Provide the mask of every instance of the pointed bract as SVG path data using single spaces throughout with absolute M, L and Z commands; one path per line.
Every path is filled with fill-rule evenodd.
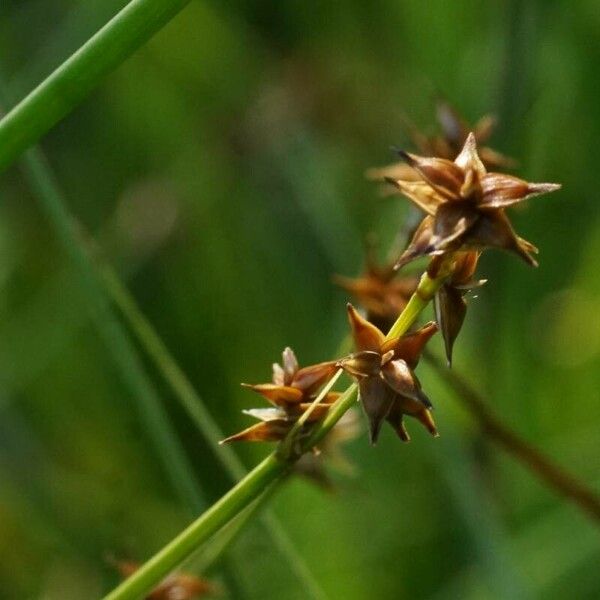
M 394 350 L 394 356 L 402 358 L 411 369 L 415 369 L 425 346 L 438 329 L 438 325 L 434 322 L 429 322 L 416 331 L 394 339 L 386 341 L 382 346 L 382 352 L 386 352 L 389 350 Z
M 304 395 L 312 395 L 327 381 L 332 377 L 336 369 L 336 365 L 335 361 L 328 361 L 300 369 L 296 373 L 291 385 L 296 388 L 302 391 Z
M 428 184 L 443 197 L 447 199 L 451 199 L 456 198 L 464 181 L 464 171 L 453 162 L 446 159 L 422 157 L 402 151 L 400 151 L 400 154 L 410 166 L 419 172 L 423 179 Z
M 479 156 L 477 150 L 477 141 L 474 133 L 470 132 L 467 137 L 459 155 L 455 158 L 454 163 L 456 166 L 463 170 L 465 174 L 470 171 L 473 172 L 481 178 L 486 175 L 486 169 Z
M 299 368 L 298 362 L 294 352 L 290 347 L 286 347 L 282 354 L 282 364 L 284 375 L 284 380 L 286 385 L 290 385 L 293 380 L 295 375 Z
M 452 352 L 455 341 L 459 333 L 465 318 L 467 306 L 464 298 L 460 290 L 449 285 L 443 285 L 438 291 L 434 298 L 434 307 L 437 321 L 440 327 L 444 343 L 448 366 L 450 366 L 452 361 Z
M 372 444 L 376 444 L 380 432 L 381 426 L 389 413 L 395 401 L 396 395 L 390 387 L 379 377 L 364 377 L 359 382 L 359 397 L 364 411 L 369 422 L 369 426 L 370 440 Z
M 404 116 L 405 127 L 414 145 L 424 157 L 438 157 L 442 159 L 454 160 L 460 152 L 471 129 L 464 120 L 448 102 L 441 100 L 436 104 L 436 115 L 443 135 L 430 137 L 424 135 Z M 472 130 L 479 146 L 478 154 L 485 166 L 491 169 L 511 167 L 515 166 L 514 160 L 489 147 L 480 145 L 488 141 L 496 124 L 496 118 L 487 114 L 476 123 Z M 389 184 L 382 188 L 383 195 L 389 195 L 400 187 L 394 183 L 399 180 L 405 182 L 416 181 L 420 179 L 415 169 L 406 163 L 399 162 L 380 168 L 373 168 L 366 171 L 367 178 L 380 181 L 385 181 Z
M 348 356 L 338 361 L 337 365 L 345 370 L 349 374 L 356 377 L 366 377 L 376 375 L 379 373 L 382 363 L 382 355 L 376 351 L 359 351 Z
M 423 211 L 430 215 L 435 214 L 439 205 L 445 202 L 446 198 L 433 188 L 427 182 L 421 181 L 413 181 L 394 179 L 386 177 L 385 181 L 399 189 L 402 193 L 416 204 Z
M 294 387 L 288 386 L 281 386 L 266 383 L 268 384 L 258 384 L 254 385 L 248 384 L 242 384 L 242 386 L 252 390 L 260 394 L 273 404 L 279 406 L 283 406 L 287 404 L 295 404 L 301 402 L 303 397 L 302 391 Z
M 293 422 L 286 419 L 272 419 L 274 420 L 262 421 L 238 433 L 228 437 L 220 442 L 222 444 L 234 441 L 252 441 L 269 442 L 282 441 L 293 426 Z
M 363 351 L 364 350 L 378 351 L 385 338 L 384 334 L 376 327 L 359 314 L 351 304 L 347 304 L 347 308 L 349 321 L 351 327 L 353 339 L 357 350 Z
M 467 306 L 465 296 L 468 291 L 483 284 L 486 280 L 475 280 L 474 276 L 480 252 L 476 251 L 456 252 L 450 277 L 439 289 L 434 298 L 434 308 L 437 322 L 443 337 L 448 366 L 451 366 L 452 358 L 452 350 L 465 318 Z
M 400 395 L 422 403 L 426 408 L 431 408 L 431 404 L 427 397 L 422 393 L 420 383 L 415 375 L 404 360 L 398 359 L 387 362 L 381 369 L 381 373 L 384 380 L 390 388 Z

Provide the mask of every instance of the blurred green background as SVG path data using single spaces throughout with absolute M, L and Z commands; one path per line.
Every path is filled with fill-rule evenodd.
M 491 145 L 519 160 L 518 174 L 532 180 L 563 182 L 563 190 L 512 212 L 517 230 L 540 247 L 540 268 L 534 271 L 503 253 L 486 253 L 478 272 L 490 280 L 472 303 L 453 361 L 511 427 L 596 489 L 600 490 L 600 270 L 600 212 L 596 186 L 600 112 L 600 4 L 597 0 L 475 1 L 218 2 L 194 0 L 167 28 L 121 67 L 41 143 L 73 213 L 93 233 L 225 432 L 233 433 L 251 422 L 240 410 L 261 404 L 238 383 L 266 381 L 285 344 L 294 347 L 302 364 L 330 359 L 345 331 L 345 294 L 331 286 L 331 273 L 356 274 L 362 268 L 364 235 L 376 231 L 384 249 L 402 224 L 408 202 L 381 198 L 363 170 L 390 161 L 389 145 L 407 145 L 401 114 L 406 113 L 425 131 L 434 131 L 434 100 L 441 93 L 471 121 L 490 111 L 501 120 Z M 107 556 L 144 560 L 187 524 L 194 513 L 175 490 L 111 349 L 100 336 L 77 271 L 57 240 L 23 174 L 14 166 L 0 180 L 0 598 L 98 599 L 119 580 Z M 596 598 L 600 596 L 600 538 L 597 526 L 489 444 L 449 391 L 424 364 L 418 371 L 435 406 L 441 439 L 431 440 L 415 421 L 407 422 L 414 442 L 403 446 L 388 427 L 375 449 L 368 446 L 365 432 L 346 449 L 357 473 L 337 479 L 337 493 L 326 493 L 304 480 L 293 481 L 274 498 L 273 509 L 299 555 L 329 598 L 529 599 Z M 0 69 L 7 95 L 16 102 L 124 5 L 124 0 L 6 0 L 0 4 Z M 224 598 L 310 598 L 294 568 L 259 526 L 252 525 L 208 576 L 222 585 Z M 213 453 L 137 345 L 147 373 L 185 450 L 205 504 L 218 498 L 230 484 Z M 249 467 L 270 449 L 265 445 L 237 446 L 235 450 Z

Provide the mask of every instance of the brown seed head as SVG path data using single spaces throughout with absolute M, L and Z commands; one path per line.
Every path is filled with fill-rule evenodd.
M 471 290 L 484 284 L 486 280 L 475 280 L 474 275 L 480 254 L 478 251 L 456 252 L 451 276 L 440 288 L 434 298 L 434 306 L 437 323 L 443 336 L 448 366 L 452 364 L 452 350 L 465 318 L 467 309 L 466 294 Z
M 427 214 L 416 231 L 410 244 L 397 263 L 399 267 L 421 256 L 437 256 L 461 250 L 481 250 L 491 247 L 504 249 L 515 253 L 532 266 L 538 265 L 531 254 L 538 250 L 515 233 L 504 211 L 508 207 L 518 203 L 530 197 L 559 189 L 561 185 L 548 183 L 530 183 L 512 176 L 487 172 L 477 152 L 475 135 L 470 133 L 460 153 L 454 161 L 437 158 L 430 158 L 404 153 L 405 160 L 420 174 L 422 182 L 396 180 L 392 183 Z
M 337 364 L 358 381 L 361 403 L 369 421 L 371 442 L 376 443 L 384 419 L 389 422 L 404 441 L 409 439 L 403 423 L 403 415 L 410 415 L 421 421 L 433 435 L 438 435 L 430 413 L 431 404 L 426 395 L 422 392 L 420 383 L 413 371 L 417 364 L 425 344 L 437 330 L 436 323 L 429 323 L 414 333 L 387 341 L 382 331 L 364 318 L 349 303 L 348 313 L 352 334 L 357 352 L 340 360 Z
M 221 443 L 236 441 L 281 441 L 291 429 L 298 418 L 305 412 L 316 397 L 320 388 L 332 377 L 336 370 L 336 361 L 325 362 L 303 368 L 300 368 L 294 352 L 288 347 L 282 353 L 282 365 L 274 363 L 272 383 L 258 384 L 241 384 L 262 396 L 272 404 L 271 408 L 250 409 L 243 412 L 261 421 L 244 430 L 225 439 Z M 331 405 L 340 395 L 336 392 L 329 392 L 320 404 L 315 407 L 308 419 L 308 425 L 323 418 Z
M 385 330 L 389 329 L 397 317 L 405 307 L 418 284 L 418 278 L 414 276 L 400 276 L 394 268 L 394 263 L 380 266 L 375 261 L 372 251 L 368 251 L 364 272 L 358 278 L 351 278 L 335 275 L 333 280 L 337 285 L 351 294 L 366 311 L 368 320 Z

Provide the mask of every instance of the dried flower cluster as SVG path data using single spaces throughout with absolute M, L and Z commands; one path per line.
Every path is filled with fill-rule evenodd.
M 477 142 L 488 140 L 494 121 L 485 116 L 470 133 L 463 120 L 446 104 L 439 104 L 438 115 L 444 136 L 429 138 L 412 129 L 411 134 L 416 145 L 426 156 L 400 151 L 404 164 L 369 171 L 368 175 L 384 179 L 425 213 L 406 249 L 394 263 L 379 266 L 370 253 L 364 274 L 354 279 L 336 276 L 336 283 L 355 297 L 366 310 L 366 319 L 349 303 L 348 314 L 355 352 L 347 356 L 300 369 L 294 354 L 288 347 L 283 354 L 283 366 L 274 365 L 272 383 L 247 386 L 268 400 L 273 407 L 243 411 L 261 421 L 226 440 L 282 441 L 304 413 L 311 411 L 301 429 L 304 434 L 327 414 L 340 393 L 329 391 L 319 397 L 319 391 L 340 368 L 358 383 L 360 403 L 368 419 L 371 442 L 376 443 L 383 423 L 387 421 L 404 442 L 410 439 L 404 423 L 404 416 L 414 417 L 435 437 L 437 431 L 432 415 L 432 405 L 414 372 L 427 342 L 439 329 L 442 333 L 447 359 L 451 364 L 453 346 L 465 319 L 467 293 L 486 282 L 474 276 L 481 253 L 488 248 L 498 248 L 514 253 L 531 266 L 538 265 L 532 255 L 538 252 L 534 245 L 515 234 L 505 210 L 530 197 L 557 190 L 560 186 L 552 183 L 531 183 L 513 176 L 486 170 L 511 165 L 512 161 L 487 146 L 478 151 Z M 438 281 L 434 299 L 436 320 L 402 336 L 389 339 L 382 330 L 388 330 L 415 294 L 419 295 L 418 278 L 413 275 L 397 276 L 399 268 L 420 257 L 431 257 L 426 274 Z M 333 431 L 330 439 L 345 426 L 341 421 Z
M 323 385 L 332 377 L 336 370 L 336 361 L 325 362 L 300 369 L 295 354 L 291 348 L 286 348 L 283 352 L 282 366 L 274 362 L 273 367 L 272 383 L 251 385 L 247 384 L 242 385 L 258 393 L 274 406 L 270 407 L 246 410 L 245 413 L 261 421 L 239 433 L 228 438 L 223 442 L 236 441 L 280 441 L 284 439 L 300 416 L 309 408 Z M 319 405 L 315 406 L 308 417 L 307 423 L 311 423 L 320 419 L 325 415 L 330 406 L 339 396 L 339 392 L 328 392 Z
M 372 443 L 376 442 L 384 419 L 389 422 L 403 441 L 411 440 L 403 423 L 404 414 L 415 417 L 426 427 L 431 434 L 437 436 L 437 431 L 430 411 L 432 404 L 422 391 L 420 383 L 413 371 L 416 367 L 425 344 L 437 330 L 436 323 L 429 323 L 414 333 L 388 340 L 382 331 L 365 319 L 349 303 L 348 311 L 352 334 L 357 351 L 339 361 L 338 365 L 357 380 L 362 404 L 370 425 L 370 435 Z
M 499 248 L 514 252 L 532 266 L 538 265 L 531 255 L 538 250 L 529 242 L 519 237 L 514 231 L 504 209 L 531 197 L 557 190 L 560 185 L 548 183 L 530 183 L 509 175 L 487 172 L 477 153 L 475 136 L 470 133 L 461 151 L 454 161 L 436 158 L 430 158 L 402 152 L 407 163 L 421 175 L 421 181 L 388 180 L 427 214 L 417 229 L 409 246 L 397 262 L 398 267 L 422 256 L 433 256 L 447 254 L 460 250 L 482 250 L 486 248 Z

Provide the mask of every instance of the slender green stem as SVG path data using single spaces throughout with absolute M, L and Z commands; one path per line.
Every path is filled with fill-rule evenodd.
M 243 510 L 270 485 L 279 478 L 287 474 L 300 453 L 292 453 L 284 457 L 277 450 L 272 453 L 214 505 L 105 598 L 105 600 L 129 600 L 147 593 L 181 562 L 212 535 Z M 444 280 L 442 276 L 433 279 L 424 274 L 413 297 L 390 331 L 395 336 L 401 335 L 408 330 L 431 299 Z M 323 439 L 355 401 L 356 384 L 352 384 L 330 408 L 325 418 L 317 424 L 311 434 L 301 444 L 302 453 L 308 451 Z M 416 296 L 419 300 L 413 302 Z
M 143 565 L 131 576 L 106 596 L 104 600 L 136 600 L 146 594 L 154 587 L 177 565 L 187 557 L 209 538 L 266 491 L 267 488 L 289 471 L 290 464 L 281 460 L 273 453 L 266 458 L 224 496 L 152 558 Z
M 422 276 L 416 291 L 411 297 L 405 308 L 389 331 L 386 337 L 387 340 L 395 338 L 400 336 L 407 332 L 419 315 L 432 299 L 444 280 L 443 276 L 436 278 L 431 278 L 426 271 Z
M 285 480 L 285 478 L 281 477 L 276 480 L 256 499 L 213 536 L 201 551 L 198 558 L 194 560 L 194 569 L 198 572 L 205 573 L 212 568 L 236 539 L 244 528 L 249 522 L 274 494 Z
M 55 124 L 77 106 L 92 89 L 109 73 L 146 42 L 188 4 L 190 0 L 132 0 L 114 17 L 7 114 L 0 122 L 0 170 L 4 169 L 23 151 L 38 140 Z

